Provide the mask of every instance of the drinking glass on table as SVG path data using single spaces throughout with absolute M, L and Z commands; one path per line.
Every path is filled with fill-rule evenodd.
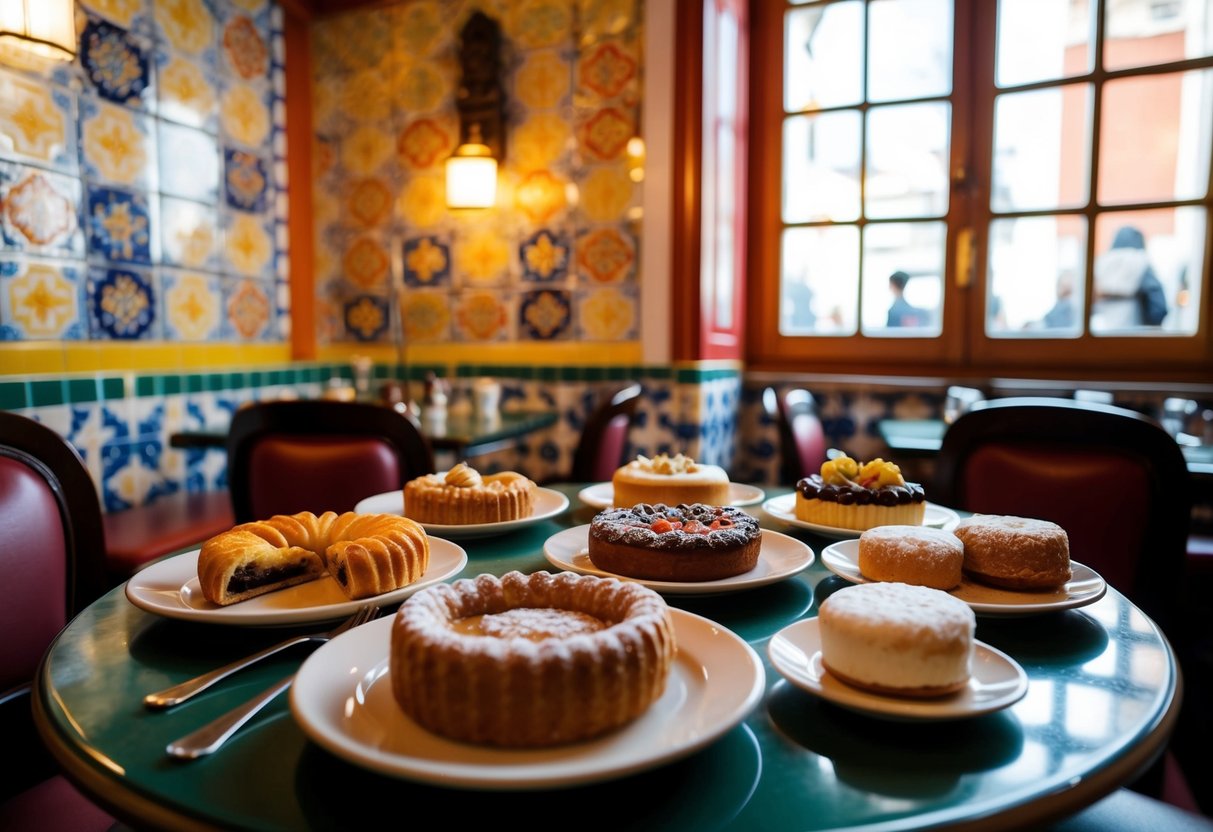
M 943 417 L 946 424 L 951 424 L 961 415 L 969 410 L 976 403 L 983 400 L 984 396 L 979 389 L 953 385 L 947 389 L 947 395 L 944 406 Z

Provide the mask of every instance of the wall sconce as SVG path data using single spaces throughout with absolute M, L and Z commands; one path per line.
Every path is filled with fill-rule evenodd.
M 459 57 L 462 75 L 456 102 L 460 123 L 460 145 L 446 163 L 447 205 L 451 208 L 491 208 L 496 198 L 497 166 L 505 157 L 505 95 L 501 85 L 500 50 L 501 35 L 499 24 L 478 10 L 469 19 L 460 33 Z
M 40 57 L 69 62 L 75 58 L 77 48 L 74 13 L 74 0 L 0 0 L 0 46 L 17 48 Z

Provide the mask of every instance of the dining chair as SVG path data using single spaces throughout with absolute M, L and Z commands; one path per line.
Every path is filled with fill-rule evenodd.
M 0 607 L 0 626 L 6 634 L 0 645 L 0 737 L 4 738 L 6 758 L 18 764 L 8 769 L 0 793 L 0 829 L 92 830 L 113 828 L 115 819 L 79 792 L 60 772 L 37 733 L 31 713 L 31 686 L 44 654 L 60 631 L 74 616 L 106 590 L 105 549 L 101 507 L 95 485 L 75 449 L 55 431 L 34 420 L 12 412 L 0 411 L 0 574 L 5 575 L 5 601 Z
M 349 511 L 363 498 L 400 489 L 409 479 L 435 472 L 432 448 L 414 423 L 396 410 L 374 403 L 315 400 L 287 400 L 255 403 L 238 410 L 232 418 L 227 441 L 229 489 L 236 523 L 300 512 Z
M 970 512 L 1017 515 L 1054 521 L 1068 532 L 1072 559 L 1094 569 L 1111 585 L 1126 595 L 1174 637 L 1172 615 L 1185 572 L 1190 508 L 1189 472 L 1180 448 L 1155 420 L 1129 409 L 1093 402 L 1047 397 L 1014 397 L 980 402 L 947 427 L 937 459 L 931 500 Z
M 615 470 L 626 462 L 629 432 L 635 422 L 637 409 L 643 393 L 640 383 L 631 383 L 614 391 L 601 402 L 587 419 L 574 452 L 571 469 L 566 479 L 571 482 L 601 482 L 610 480 Z
M 1072 560 L 1091 568 L 1153 618 L 1182 656 L 1186 652 L 1182 605 L 1190 511 L 1189 471 L 1178 443 L 1153 419 L 1129 409 L 1091 401 L 1044 397 L 1015 397 L 979 402 L 955 420 L 944 433 L 930 496 L 933 501 L 969 512 L 1012 515 L 1054 521 L 1068 532 Z M 1168 791 L 1185 792 L 1182 773 L 1169 750 L 1137 785 L 1156 797 Z
M 794 484 L 803 478 L 819 472 L 822 463 L 826 460 L 827 442 L 822 422 L 819 416 L 815 399 L 810 391 L 800 388 L 791 388 L 781 392 L 773 387 L 767 387 L 762 394 L 766 415 L 776 423 L 779 435 L 780 465 L 779 482 L 787 484 Z

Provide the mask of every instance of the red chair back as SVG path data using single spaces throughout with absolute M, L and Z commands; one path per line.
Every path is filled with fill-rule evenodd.
M 813 395 L 807 390 L 795 388 L 781 392 L 772 387 L 764 389 L 764 406 L 769 417 L 776 422 L 780 438 L 780 481 L 792 485 L 802 478 L 818 472 L 826 458 L 827 440 Z
M 257 403 L 237 411 L 230 424 L 228 440 L 228 478 L 235 519 L 237 523 L 304 511 L 349 511 L 366 497 L 403 488 L 406 481 L 435 471 L 431 448 L 416 426 L 396 410 L 378 404 L 299 400 Z
M 1166 629 L 1183 581 L 1190 508 L 1188 468 L 1179 447 L 1157 422 L 1136 412 L 1104 404 L 1064 399 L 1023 397 L 983 401 L 958 418 L 945 433 L 929 498 L 939 503 L 972 512 L 1016 515 L 1053 521 L 1068 531 L 1072 559 L 1095 569 L 1114 587 L 1129 597 Z
M 597 407 L 587 420 L 575 452 L 569 478 L 573 482 L 596 482 L 609 481 L 616 469 L 626 462 L 625 457 L 628 447 L 628 437 L 642 393 L 641 384 L 633 383 L 615 392 L 604 402 Z

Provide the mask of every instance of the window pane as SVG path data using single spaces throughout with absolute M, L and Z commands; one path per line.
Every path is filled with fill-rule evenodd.
M 1097 256 L 1094 264 L 1095 296 L 1091 310 L 1091 331 L 1096 334 L 1194 334 L 1199 323 L 1200 293 L 1204 280 L 1203 257 L 1206 216 L 1203 208 L 1179 207 L 1141 211 L 1106 213 L 1097 218 L 1095 227 Z
M 947 95 L 951 92 L 953 12 L 951 0 L 878 0 L 869 6 L 868 101 L 886 101 Z
M 1082 84 L 997 96 L 995 110 L 993 176 L 990 207 L 997 212 L 1050 209 L 1085 205 L 1088 199 L 1090 128 L 1090 86 Z
M 1210 92 L 1213 70 L 1120 79 L 1106 83 L 1103 93 L 1098 199 L 1101 205 L 1200 198 L 1206 193 L 1209 165 Z
M 1092 25 L 1089 0 L 999 0 L 997 31 L 997 85 L 1006 87 L 1085 74 L 1092 69 L 1091 51 Z
M 794 286 L 799 282 L 808 283 L 810 297 L 807 304 L 813 313 L 812 330 L 817 334 L 850 335 L 856 332 L 859 271 L 859 229 L 852 225 L 835 226 L 785 229 L 782 237 L 780 327 L 781 334 L 804 334 L 805 323 L 801 319 L 799 328 L 793 324 L 796 308 L 795 300 L 798 295 L 803 298 L 804 292 Z
M 1139 0 L 1135 2 L 1107 3 L 1104 56 L 1105 69 L 1118 69 L 1151 65 L 1211 55 L 1212 4 L 1207 0 Z
M 1083 309 L 1086 235 L 1086 219 L 1080 216 L 1006 218 L 991 221 L 989 239 L 986 334 L 991 337 L 1066 337 L 1080 334 Z
M 859 111 L 842 111 L 811 116 L 796 116 L 786 119 L 784 124 L 783 197 L 783 217 L 786 224 L 822 220 L 845 221 L 858 219 L 860 211 L 860 180 L 861 121 Z
M 868 218 L 890 218 L 940 216 L 946 214 L 948 203 L 948 162 L 950 105 L 945 102 L 879 107 L 869 111 L 867 127 L 867 162 L 865 192 L 865 208 Z
M 920 223 L 884 223 L 868 225 L 864 230 L 863 293 L 863 331 L 865 335 L 903 337 L 936 337 L 941 333 L 943 280 L 945 257 L 946 225 L 941 222 Z
M 801 8 L 788 12 L 785 18 L 785 107 L 789 112 L 859 104 L 863 95 L 864 12 L 861 1 L 849 0 L 845 2 Z

